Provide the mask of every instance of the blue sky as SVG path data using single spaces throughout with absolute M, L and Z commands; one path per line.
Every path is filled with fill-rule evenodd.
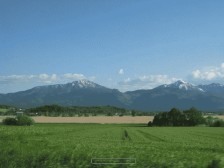
M 0 0 L 0 93 L 5 93 L 28 89 L 34 86 L 69 82 L 80 79 L 88 79 L 105 86 L 118 89 L 122 91 L 140 89 L 149 89 L 161 84 L 170 83 L 178 79 L 186 80 L 195 84 L 218 82 L 224 84 L 224 1 L 220 0 L 213 1 L 207 0 L 87 0 Z

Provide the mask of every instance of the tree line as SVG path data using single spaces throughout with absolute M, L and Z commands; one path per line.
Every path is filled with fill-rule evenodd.
M 44 105 L 46 106 L 42 106 L 28 109 L 25 110 L 26 115 L 32 115 L 51 116 L 62 116 L 66 117 L 66 116 L 70 117 L 75 116 L 95 116 L 100 115 L 113 116 L 118 115 L 116 116 L 120 116 L 129 115 L 134 116 L 153 115 L 150 113 L 134 110 L 130 110 L 128 109 L 111 106 L 94 106 L 90 107 L 80 106 L 69 106 L 49 105 Z
M 203 124 L 210 126 L 224 126 L 224 122 L 223 120 L 214 118 L 210 116 L 206 117 L 204 117 L 203 113 L 197 109 L 193 107 L 189 109 L 182 111 L 176 108 L 172 108 L 169 112 L 162 112 L 155 115 L 153 121 L 148 123 L 148 126 L 194 126 L 198 125 Z
M 62 116 L 66 117 L 79 116 L 95 116 L 99 115 L 114 116 L 127 116 L 125 115 L 132 116 L 153 116 L 157 113 L 155 112 L 148 112 L 130 109 L 128 109 L 112 106 L 66 106 L 62 106 L 55 104 L 51 104 L 53 105 L 47 105 L 30 108 L 23 109 L 15 107 L 4 105 L 0 105 L 0 109 L 7 109 L 6 112 L 2 113 L 0 111 L 0 115 L 4 116 L 12 115 L 16 115 L 16 112 L 21 111 L 25 113 L 26 115 L 31 116 Z
M 18 115 L 20 116 L 12 117 L 8 117 L 4 119 L 3 119 L 2 123 L 5 125 L 12 125 L 21 126 L 25 126 L 23 125 L 29 126 L 34 124 L 34 120 L 30 117 L 25 115 Z
M 182 111 L 176 108 L 172 108 L 169 112 L 163 112 L 156 114 L 153 120 L 153 122 L 149 123 L 149 125 L 162 126 L 193 126 L 197 125 L 205 123 L 204 122 L 204 120 L 203 113 L 196 109 L 197 108 L 192 108 L 188 110 Z

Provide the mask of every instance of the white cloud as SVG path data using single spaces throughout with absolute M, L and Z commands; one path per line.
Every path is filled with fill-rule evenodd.
M 21 75 L 15 75 L 1 76 L 0 74 L 0 93 L 6 93 L 19 91 L 29 89 L 36 86 L 46 85 L 53 84 L 63 84 L 75 81 L 82 79 L 85 79 L 93 81 L 96 80 L 96 77 L 94 76 L 87 77 L 82 74 L 75 73 L 57 74 L 51 74 L 43 73 L 41 74 Z
M 209 71 L 211 72 L 206 72 L 206 78 L 207 80 L 211 80 L 217 77 L 218 75 L 218 73 L 214 71 Z
M 164 84 L 169 84 L 179 79 L 175 78 L 171 78 L 166 75 L 145 75 L 135 78 L 129 78 L 125 79 L 117 84 L 120 90 L 125 91 L 131 90 L 144 89 L 151 89 L 157 86 Z
M 51 79 L 53 80 L 57 80 L 57 75 L 56 74 L 52 74 Z
M 44 74 L 30 75 L 14 75 L 4 76 L 0 76 L 0 84 L 9 84 L 26 83 L 44 84 L 49 84 L 62 83 L 71 82 L 76 80 L 85 79 L 94 80 L 97 78 L 94 76 L 92 76 L 88 78 L 86 77 L 82 74 L 69 73 L 61 75 L 54 74 L 50 74 L 42 73 Z
M 27 77 L 28 79 L 32 79 L 35 78 L 35 75 L 28 75 Z
M 224 69 L 224 63 L 222 63 L 221 66 L 222 69 Z
M 56 74 L 49 75 L 47 74 L 40 74 L 39 76 L 40 82 L 47 83 L 47 84 L 51 84 L 57 82 L 59 79 Z
M 48 74 L 40 74 L 39 77 L 41 80 L 45 80 L 49 78 Z
M 66 79 L 76 80 L 85 79 L 86 77 L 82 74 L 68 73 L 67 73 L 62 76 Z
M 223 63 L 218 67 L 211 67 L 204 70 L 196 70 L 192 72 L 192 75 L 194 79 L 199 80 L 205 80 L 209 81 L 214 80 L 219 80 L 224 78 L 224 63 Z
M 124 70 L 122 69 L 121 68 L 118 72 L 119 75 L 123 75 L 124 74 Z
M 90 81 L 95 81 L 96 79 L 96 77 L 94 76 L 92 76 L 88 78 Z
M 127 83 L 131 81 L 131 78 L 127 78 L 123 81 Z
M 0 83 L 3 84 L 13 83 L 22 82 L 28 81 L 33 79 L 35 77 L 32 75 L 11 75 L 7 76 L 0 76 Z
M 200 74 L 201 74 L 200 70 L 196 70 L 192 72 L 193 77 L 196 78 L 200 78 Z

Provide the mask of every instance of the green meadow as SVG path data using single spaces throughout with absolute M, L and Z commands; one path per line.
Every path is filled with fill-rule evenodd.
M 93 168 L 97 167 L 110 168 L 110 167 L 117 168 L 133 167 L 140 168 L 160 168 L 165 168 L 205 167 L 212 166 L 223 167 L 224 157 L 224 129 L 212 127 L 146 127 L 143 125 L 131 124 L 133 125 L 109 124 L 36 124 L 32 126 L 6 126 L 0 125 L 0 168 L 10 167 L 14 168 L 18 167 L 29 168 L 33 167 L 38 168 L 50 167 L 54 168 L 61 167 Z
M 2 108 L 0 108 L 0 113 L 4 113 L 8 111 L 8 109 Z

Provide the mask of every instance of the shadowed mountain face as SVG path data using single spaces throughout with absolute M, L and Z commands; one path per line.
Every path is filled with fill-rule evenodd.
M 178 81 L 174 83 L 167 85 L 162 85 L 153 89 L 149 90 L 141 90 L 131 91 L 123 93 L 115 89 L 110 89 L 87 80 L 82 80 L 78 81 L 75 81 L 71 83 L 54 85 L 42 86 L 37 87 L 24 91 L 14 93 L 4 94 L 0 94 L 0 104 L 14 105 L 20 107 L 32 107 L 44 105 L 49 104 L 57 104 L 67 106 L 95 106 L 108 105 L 146 111 L 163 111 L 168 110 L 173 107 L 184 109 L 189 108 L 193 106 L 198 108 L 202 110 L 211 111 L 216 111 L 224 109 L 224 86 L 219 84 L 203 85 L 196 86 L 186 82 L 182 81 Z
M 197 86 L 199 87 L 208 93 L 209 93 L 214 96 L 221 97 L 223 97 L 224 99 L 224 85 L 223 85 L 216 83 L 211 83 L 213 84 L 205 85 L 201 85 Z

